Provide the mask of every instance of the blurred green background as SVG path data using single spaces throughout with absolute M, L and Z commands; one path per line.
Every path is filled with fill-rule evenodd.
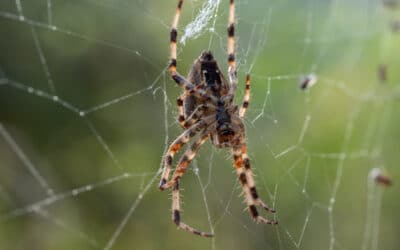
M 181 91 L 165 72 L 169 50 L 169 27 L 174 14 L 177 1 L 135 0 L 88 0 L 76 1 L 54 0 L 1 0 L 0 8 L 0 249 L 324 249 L 400 249 L 399 190 L 399 163 L 400 34 L 391 29 L 391 23 L 400 18 L 400 10 L 383 6 L 381 1 L 351 0 L 251 1 L 237 0 L 237 53 L 240 82 L 236 101 L 241 102 L 244 86 L 244 74 L 252 73 L 252 92 L 250 108 L 245 119 L 249 151 L 260 195 L 277 210 L 278 227 L 254 224 L 245 208 L 228 151 L 215 149 L 208 141 L 182 181 L 183 220 L 194 227 L 216 233 L 213 239 L 200 238 L 176 229 L 170 216 L 171 197 L 169 191 L 161 192 L 157 189 L 161 158 L 167 146 L 182 131 L 176 123 L 177 111 L 175 100 Z M 226 69 L 226 32 L 228 1 L 221 1 L 217 8 L 210 7 L 210 18 L 199 35 L 179 45 L 178 69 L 185 75 L 193 61 L 203 49 L 211 49 L 219 60 L 221 69 Z M 184 3 L 179 33 L 203 10 L 207 9 L 207 1 L 189 0 Z M 394 185 L 387 188 L 376 186 L 369 176 L 371 169 L 379 167 L 393 179 Z M 307 91 L 301 91 L 298 86 L 299 78 L 315 73 L 319 81 Z M 386 67 L 386 80 L 377 77 L 379 66 Z M 270 219 L 275 216 L 259 211 Z

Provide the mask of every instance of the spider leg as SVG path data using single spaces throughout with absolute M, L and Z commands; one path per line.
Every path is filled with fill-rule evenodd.
M 189 81 L 179 73 L 177 71 L 177 39 L 178 35 L 177 28 L 179 21 L 180 16 L 183 3 L 183 0 L 179 0 L 177 6 L 176 13 L 173 20 L 170 33 L 170 59 L 169 70 L 171 78 L 180 86 L 189 92 L 190 95 L 194 95 L 208 99 L 212 99 L 215 102 L 219 101 L 214 97 L 209 95 L 202 89 L 197 87 Z
M 185 117 L 183 105 L 184 105 L 184 98 L 186 94 L 187 93 L 183 93 L 183 94 L 179 96 L 177 100 L 178 112 L 179 112 L 178 121 L 180 125 L 183 128 L 187 128 L 184 125 L 185 121 Z
M 236 170 L 237 174 L 242 185 L 244 197 L 250 213 L 253 218 L 256 222 L 259 222 L 267 224 L 277 224 L 278 222 L 273 220 L 269 220 L 259 215 L 257 210 L 256 205 L 260 205 L 261 206 L 268 211 L 272 213 L 276 211 L 270 208 L 260 199 L 256 190 L 253 174 L 251 168 L 249 159 L 246 152 L 246 145 L 244 144 L 240 147 L 236 147 L 232 148 L 234 160 L 234 166 Z
M 177 6 L 176 13 L 173 20 L 170 33 L 170 59 L 169 70 L 171 78 L 180 86 L 186 88 L 193 89 L 196 87 L 177 72 L 177 39 L 178 35 L 177 28 L 179 21 L 180 16 L 183 3 L 183 0 L 179 0 Z
M 180 86 L 185 89 L 187 93 L 185 94 L 190 95 L 192 95 L 198 97 L 202 99 L 209 100 L 217 104 L 218 100 L 219 99 L 214 96 L 210 95 L 204 90 L 202 85 L 197 86 L 193 84 L 188 80 L 181 75 L 175 70 L 171 73 L 171 78 Z M 179 102 L 183 99 L 178 99 Z
M 196 108 L 190 115 L 187 119 L 182 122 L 180 122 L 180 124 L 183 128 L 187 128 L 186 129 L 190 127 L 194 124 L 199 121 L 199 119 L 203 116 L 204 112 L 208 111 L 209 110 L 213 110 L 216 108 L 212 105 L 208 104 L 201 104 L 196 107 Z
M 177 6 L 176 13 L 173 20 L 170 33 L 170 59 L 169 70 L 171 78 L 180 86 L 185 88 L 186 89 L 194 89 L 195 87 L 194 85 L 177 72 L 177 39 L 178 35 L 177 28 L 179 21 L 182 7 L 183 3 L 183 0 L 179 0 Z
M 174 73 L 171 73 L 171 78 L 180 86 L 185 89 L 187 95 L 190 95 L 195 96 L 199 98 L 211 101 L 214 103 L 218 103 L 218 98 L 212 95 L 210 95 L 204 90 L 202 85 L 197 86 L 193 84 L 188 80 L 175 71 Z
M 181 221 L 180 212 L 180 199 L 179 184 L 179 180 L 177 180 L 173 188 L 172 195 L 172 218 L 174 222 L 178 227 L 179 228 L 191 233 L 197 235 L 205 237 L 213 237 L 213 233 L 206 233 L 193 228 L 186 224 Z
M 197 152 L 202 144 L 208 139 L 209 135 L 207 132 L 203 132 L 203 133 L 185 152 L 180 159 L 178 164 L 176 168 L 170 181 L 169 181 L 164 185 L 166 189 L 167 188 L 174 186 L 176 181 L 180 179 L 186 171 L 188 166 L 192 161 L 195 156 L 196 156 Z
M 252 198 L 256 201 L 257 204 L 261 206 L 266 210 L 270 212 L 275 213 L 275 210 L 270 208 L 260 199 L 256 190 L 253 173 L 251 169 L 250 162 L 250 161 L 246 152 L 247 150 L 245 145 L 243 145 L 242 148 L 242 156 L 244 168 L 245 168 L 247 177 L 249 181 L 249 186 L 251 193 Z
M 230 82 L 229 94 L 232 95 L 235 93 L 237 86 L 237 74 L 236 70 L 235 53 L 235 40 L 234 35 L 235 31 L 235 5 L 234 0 L 230 0 L 229 12 L 228 29 L 227 27 L 228 39 L 228 44 L 227 48 L 228 56 L 228 74 Z
M 167 184 L 173 186 L 172 195 L 172 218 L 174 222 L 179 228 L 194 234 L 205 237 L 212 237 L 214 234 L 203 232 L 193 228 L 186 224 L 181 221 L 180 213 L 181 209 L 179 185 L 180 179 L 182 177 L 191 161 L 192 161 L 201 145 L 205 142 L 208 137 L 208 133 L 203 133 L 191 146 L 184 154 L 181 159 L 175 171 L 171 181 Z
M 166 184 L 169 178 L 169 174 L 170 174 L 173 157 L 191 138 L 195 136 L 197 132 L 198 132 L 206 126 L 206 125 L 205 121 L 200 121 L 194 125 L 190 128 L 183 132 L 169 147 L 164 159 L 164 167 L 159 186 L 159 189 L 162 191 L 166 189 L 167 188 Z
M 242 117 L 244 116 L 246 112 L 249 105 L 250 95 L 250 76 L 248 73 L 246 76 L 246 82 L 244 98 L 242 105 L 239 112 L 239 116 Z
M 177 35 L 178 35 L 177 31 L 177 27 L 179 20 L 183 3 L 183 0 L 179 0 L 175 15 L 173 20 L 171 29 L 170 34 L 170 60 L 169 69 L 171 76 L 175 75 L 176 73 L 177 59 L 176 61 L 177 55 L 177 51 L 176 47 L 177 41 Z

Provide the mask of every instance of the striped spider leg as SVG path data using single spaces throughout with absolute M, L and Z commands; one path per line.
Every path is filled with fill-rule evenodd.
M 258 194 L 256 189 L 255 184 L 253 173 L 251 168 L 249 159 L 247 153 L 247 148 L 245 143 L 241 144 L 243 145 L 233 146 L 232 151 L 234 162 L 234 166 L 242 186 L 243 192 L 248 209 L 251 215 L 255 221 L 267 224 L 277 224 L 277 221 L 267 219 L 259 215 L 257 210 L 256 205 L 260 206 L 269 212 L 275 213 L 275 211 L 267 206 L 261 199 Z

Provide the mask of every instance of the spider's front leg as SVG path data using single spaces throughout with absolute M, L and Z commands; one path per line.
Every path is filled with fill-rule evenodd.
M 205 99 L 209 99 L 215 103 L 218 101 L 215 97 L 210 95 L 204 90 L 202 85 L 195 85 L 188 80 L 180 74 L 177 70 L 177 53 L 176 49 L 177 39 L 177 27 L 183 2 L 184 1 L 180 0 L 177 7 L 175 18 L 174 18 L 170 33 L 170 57 L 169 70 L 170 76 L 176 83 L 185 90 L 185 93 L 178 98 L 177 102 L 180 115 L 179 118 L 180 122 L 183 122 L 184 117 L 183 106 L 183 102 L 184 96 L 195 96 L 199 98 Z
M 177 59 L 177 37 L 178 35 L 177 28 L 179 21 L 180 16 L 183 3 L 183 0 L 179 0 L 178 3 L 175 15 L 173 20 L 172 25 L 170 32 L 170 60 L 169 69 L 171 77 L 176 74 L 176 70 L 177 62 L 176 57 Z
M 186 79 L 177 72 L 177 39 L 178 35 L 177 28 L 179 21 L 182 7 L 183 3 L 183 0 L 179 0 L 178 3 L 175 16 L 173 20 L 172 25 L 170 32 L 170 57 L 169 70 L 171 78 L 180 86 L 186 88 L 194 88 L 194 85 L 192 84 Z
M 247 149 L 245 143 L 244 145 L 233 147 L 232 151 L 234 159 L 234 166 L 236 170 L 237 174 L 242 185 L 244 197 L 250 213 L 255 221 L 267 224 L 278 224 L 278 222 L 273 220 L 269 220 L 259 215 L 257 210 L 256 205 L 258 205 L 262 207 L 266 210 L 273 213 L 276 211 L 270 208 L 260 199 L 256 190 L 253 174 L 251 168 L 249 159 L 247 155 Z
M 218 100 L 214 97 L 209 95 L 203 90 L 199 88 L 192 83 L 180 74 L 177 70 L 177 39 L 178 35 L 177 28 L 179 21 L 182 7 L 183 3 L 183 0 L 179 0 L 178 3 L 175 16 L 173 20 L 170 32 L 170 57 L 169 70 L 171 78 L 180 86 L 190 93 L 188 94 L 208 99 L 212 99 L 215 103 Z
M 229 95 L 234 95 L 235 92 L 237 87 L 237 73 L 235 57 L 235 5 L 234 0 L 230 0 L 229 13 L 228 26 L 227 30 L 228 40 L 227 48 L 228 58 L 228 75 L 230 83 L 229 90 Z

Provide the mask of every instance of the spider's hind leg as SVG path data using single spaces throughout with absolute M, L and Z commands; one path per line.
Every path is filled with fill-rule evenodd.
M 206 233 L 193 228 L 186 224 L 181 221 L 180 210 L 180 198 L 179 185 L 179 181 L 178 179 L 173 187 L 172 196 L 172 219 L 174 222 L 178 227 L 179 228 L 191 233 L 197 235 L 205 237 L 213 237 L 213 233 Z
M 172 195 L 172 218 L 174 222 L 179 228 L 194 234 L 205 237 L 211 237 L 214 235 L 211 233 L 206 233 L 193 228 L 186 224 L 181 221 L 180 210 L 181 212 L 180 205 L 181 205 L 180 200 L 179 182 L 184 173 L 185 173 L 188 166 L 191 162 L 195 156 L 201 145 L 206 141 L 208 137 L 208 133 L 203 133 L 186 151 L 181 158 L 172 178 L 167 184 L 167 186 L 173 186 Z
M 262 207 L 266 210 L 273 213 L 276 211 L 267 206 L 259 197 L 256 189 L 254 180 L 253 173 L 250 166 L 250 162 L 246 152 L 246 145 L 241 145 L 243 146 L 233 148 L 234 166 L 236 170 L 237 174 L 242 185 L 244 197 L 250 213 L 253 218 L 256 222 L 259 222 L 267 224 L 278 224 L 278 222 L 274 220 L 269 220 L 259 215 L 257 210 L 256 205 L 258 205 Z

